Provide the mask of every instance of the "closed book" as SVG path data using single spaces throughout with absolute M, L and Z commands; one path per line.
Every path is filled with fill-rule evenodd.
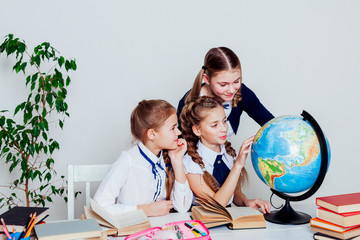
M 16 206 L 0 215 L 0 218 L 3 218 L 6 224 L 6 225 L 11 226 L 11 230 L 12 229 L 14 228 L 16 232 L 21 232 L 23 229 L 29 218 L 30 214 L 34 214 L 36 212 L 37 219 L 36 223 L 40 222 L 47 217 L 48 209 L 47 207 L 20 207 Z M 0 231 L 2 231 L 1 227 Z
M 358 227 L 360 227 L 360 224 L 356 226 L 350 227 L 343 227 L 339 225 L 334 224 L 330 222 L 328 222 L 318 218 L 314 218 L 310 220 L 310 225 L 312 226 L 319 227 L 333 231 L 338 232 L 344 232 L 351 229 Z
M 340 213 L 355 212 L 360 211 L 360 192 L 358 193 L 353 193 L 336 195 L 321 197 L 316 198 L 316 205 L 330 210 L 334 212 Z
M 360 224 L 360 210 L 359 212 L 341 213 L 337 213 L 321 207 L 317 209 L 317 217 L 323 220 L 339 225 L 343 227 L 352 227 L 356 226 Z
M 226 208 L 224 207 L 209 195 L 204 196 L 196 200 L 201 206 L 193 206 L 191 212 L 191 217 L 196 220 L 203 222 L 206 227 L 209 228 L 221 225 L 228 225 L 230 229 L 238 229 L 261 228 L 265 228 L 266 226 L 265 220 L 263 214 L 257 210 L 249 207 L 230 207 Z
M 321 233 L 317 232 L 318 233 L 314 233 L 313 238 L 317 240 L 342 240 L 339 238 L 335 237 Z M 354 236 L 356 237 L 347 238 L 346 240 L 360 240 L 360 236 Z
M 42 224 L 35 226 L 35 232 L 38 240 L 67 240 L 89 238 L 94 237 L 98 237 L 102 236 L 101 232 L 102 230 L 98 223 L 93 219 L 85 219 L 87 220 L 82 220 L 66 221 L 50 223 Z
M 344 232 L 341 233 L 318 227 L 317 227 L 310 225 L 310 229 L 315 232 L 321 233 L 330 236 L 335 237 L 342 240 L 347 239 L 358 236 L 360 235 L 360 227 L 353 228 Z

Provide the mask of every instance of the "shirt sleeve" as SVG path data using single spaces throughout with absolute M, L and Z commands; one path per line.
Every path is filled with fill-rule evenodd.
M 94 200 L 102 207 L 106 210 L 116 215 L 121 214 L 128 211 L 136 210 L 137 208 L 136 204 L 132 205 L 116 203 L 116 199 L 120 193 L 122 187 L 125 183 L 130 173 L 131 163 L 131 157 L 123 151 L 117 160 L 112 166 L 106 177 L 104 179 L 97 190 L 94 196 Z
M 244 83 L 241 90 L 242 98 L 240 102 L 242 105 L 245 112 L 261 126 L 263 125 L 270 120 L 274 118 L 274 117 L 262 104 L 258 98 L 252 90 L 248 88 Z
M 190 209 L 192 202 L 193 198 L 193 194 L 187 181 L 183 184 L 180 183 L 175 180 L 174 183 L 171 195 L 171 200 L 173 201 L 173 205 L 175 209 L 179 212 L 186 212 Z
M 185 174 L 190 174 L 188 173 L 195 174 L 203 174 L 203 171 L 199 165 L 193 161 L 191 157 L 187 154 L 183 157 L 183 162 L 184 166 Z

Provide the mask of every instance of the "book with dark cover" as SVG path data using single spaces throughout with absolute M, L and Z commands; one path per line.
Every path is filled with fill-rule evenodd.
M 317 232 L 315 234 L 314 232 L 313 238 L 317 240 L 342 240 L 341 238 L 337 238 L 332 236 Z M 353 237 L 345 239 L 346 240 L 360 240 L 360 236 L 357 236 Z
M 334 237 L 340 239 L 346 240 L 350 238 L 356 237 L 360 235 L 360 227 L 354 228 L 351 229 L 343 232 L 337 232 L 326 229 L 319 227 L 317 227 L 310 225 L 310 229 L 315 232 L 321 233 L 326 235 Z
M 34 214 L 36 211 L 37 220 L 37 224 L 48 216 L 47 213 L 49 208 L 45 207 L 20 207 L 16 206 L 0 215 L 0 218 L 3 218 L 6 224 L 7 225 L 15 228 L 16 231 L 22 231 L 22 229 L 25 225 L 30 215 L 30 214 Z

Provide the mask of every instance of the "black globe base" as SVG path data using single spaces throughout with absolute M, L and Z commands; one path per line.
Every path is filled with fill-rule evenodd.
M 305 224 L 310 222 L 311 216 L 307 214 L 302 212 L 296 211 L 291 207 L 288 199 L 287 198 L 285 206 L 280 209 L 264 215 L 265 219 L 270 222 L 280 224 L 290 224 L 294 225 Z

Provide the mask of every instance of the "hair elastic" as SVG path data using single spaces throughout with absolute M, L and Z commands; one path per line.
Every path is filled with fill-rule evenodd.
M 202 68 L 204 71 L 207 70 L 207 67 L 203 66 L 202 67 Z

